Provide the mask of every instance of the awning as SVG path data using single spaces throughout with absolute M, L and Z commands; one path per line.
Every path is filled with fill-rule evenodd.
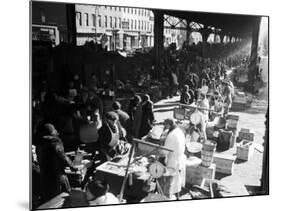
M 112 32 L 106 32 L 104 33 L 108 36 L 112 36 Z
M 125 35 L 130 36 L 135 36 L 135 37 L 139 36 L 139 33 L 137 32 L 124 32 Z

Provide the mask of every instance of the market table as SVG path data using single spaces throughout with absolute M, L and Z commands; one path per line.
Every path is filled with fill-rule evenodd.
M 118 162 L 114 162 L 108 161 L 97 167 L 96 170 L 97 170 L 94 178 L 99 179 L 99 178 L 104 179 L 109 183 L 110 187 L 110 188 L 109 192 L 113 193 L 115 195 L 121 194 L 120 193 L 123 181 L 125 175 L 126 167 L 128 161 L 128 157 L 127 157 Z M 149 173 L 145 173 L 141 175 L 136 175 L 131 173 L 125 187 L 124 193 L 124 197 L 127 201 L 128 203 L 133 202 L 138 202 L 144 198 L 147 194 L 143 189 L 146 185 L 146 181 L 149 179 L 150 175 Z

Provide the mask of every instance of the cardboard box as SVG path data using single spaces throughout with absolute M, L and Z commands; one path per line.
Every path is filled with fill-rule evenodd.
M 240 140 L 244 140 L 243 139 L 250 141 L 253 141 L 254 139 L 254 133 L 248 132 L 244 132 L 240 131 L 238 136 Z
M 232 155 L 222 154 L 215 154 L 213 160 L 214 158 L 213 162 L 216 164 L 216 172 L 222 173 L 224 174 L 231 175 L 233 173 L 234 165 L 233 166 L 235 159 L 236 161 L 236 157 Z
M 253 144 L 253 142 L 248 140 L 242 140 L 237 146 L 237 158 L 243 160 L 247 161 L 252 157 L 254 149 Z

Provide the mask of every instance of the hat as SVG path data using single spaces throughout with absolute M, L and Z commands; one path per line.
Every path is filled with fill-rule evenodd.
M 214 122 L 216 128 L 222 129 L 225 128 L 226 124 L 226 119 L 222 117 L 216 117 L 213 122 Z
M 105 118 L 109 120 L 114 120 L 112 121 L 117 120 L 120 118 L 118 118 L 118 114 L 114 113 L 116 112 L 110 111 L 105 114 Z

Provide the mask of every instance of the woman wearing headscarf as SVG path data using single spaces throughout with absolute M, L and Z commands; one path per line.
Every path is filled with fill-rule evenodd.
M 125 154 L 129 149 L 128 143 L 127 143 L 125 138 L 126 134 L 125 130 L 121 125 L 119 121 L 118 116 L 115 112 L 111 111 L 110 111 L 105 114 L 105 116 L 103 125 L 98 132 L 99 137 L 98 138 L 98 143 L 101 151 L 105 156 L 104 161 L 110 160 L 119 155 Z

